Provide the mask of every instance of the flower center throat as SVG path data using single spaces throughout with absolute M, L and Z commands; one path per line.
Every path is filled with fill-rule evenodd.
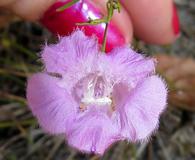
M 73 89 L 73 95 L 76 101 L 80 104 L 80 108 L 84 108 L 87 106 L 93 105 L 100 106 L 111 106 L 112 102 L 111 94 L 111 90 L 104 76 L 100 75 L 97 73 L 91 73 L 77 82 L 77 83 Z

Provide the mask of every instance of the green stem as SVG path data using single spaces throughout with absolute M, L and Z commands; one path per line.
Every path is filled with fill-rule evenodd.
M 112 18 L 114 10 L 115 9 L 112 3 L 112 0 L 109 0 L 107 3 L 107 8 L 108 16 L 106 18 L 106 25 L 104 33 L 103 41 L 102 46 L 102 52 L 105 52 L 107 39 L 108 30 L 108 26 Z
M 109 23 L 106 23 L 106 27 L 105 28 L 103 40 L 102 49 L 101 48 L 102 52 L 105 52 L 106 47 L 107 35 L 108 31 L 108 27 Z
M 66 9 L 70 7 L 76 3 L 80 1 L 81 0 L 72 0 L 72 1 L 68 3 L 57 9 L 55 10 L 58 12 L 64 11 Z
M 119 0 L 108 0 L 107 5 L 107 13 L 108 13 L 106 17 L 105 18 L 97 19 L 93 20 L 91 19 L 90 18 L 88 22 L 81 23 L 77 23 L 77 25 L 97 25 L 103 23 L 107 24 L 106 25 L 103 38 L 102 49 L 101 48 L 102 52 L 105 52 L 106 46 L 107 37 L 108 31 L 108 27 L 113 15 L 114 11 L 114 10 L 118 10 L 119 13 L 120 11 L 120 4 Z
M 104 23 L 107 23 L 107 17 L 105 18 L 99 19 L 95 19 L 93 20 L 89 19 L 88 22 L 76 23 L 76 25 L 96 25 Z

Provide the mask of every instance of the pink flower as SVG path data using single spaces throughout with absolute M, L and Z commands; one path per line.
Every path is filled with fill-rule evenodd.
M 54 45 L 46 46 L 41 55 L 42 60 L 45 65 L 45 70 L 41 73 L 34 74 L 28 81 L 27 90 L 27 97 L 29 106 L 33 113 L 37 118 L 42 128 L 47 132 L 53 134 L 64 134 L 69 144 L 74 147 L 84 152 L 93 152 L 99 154 L 103 154 L 106 149 L 113 143 L 120 140 L 127 140 L 130 142 L 140 141 L 148 138 L 158 126 L 159 116 L 165 108 L 166 104 L 167 91 L 164 83 L 159 77 L 154 75 L 155 65 L 154 59 L 146 58 L 127 47 L 116 48 L 108 55 L 101 53 L 98 49 L 98 44 L 95 38 L 85 36 L 82 31 L 76 31 L 70 36 L 61 38 L 59 43 Z

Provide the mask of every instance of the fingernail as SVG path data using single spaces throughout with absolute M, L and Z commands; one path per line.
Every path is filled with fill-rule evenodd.
M 79 2 L 78 2 L 69 8 L 61 12 L 57 12 L 56 9 L 66 4 L 68 1 L 67 1 L 62 0 L 58 1 L 52 6 L 48 9 L 40 20 L 42 24 L 52 32 L 57 35 L 68 35 L 77 28 L 83 29 L 85 33 L 90 36 L 95 34 L 97 37 L 100 44 L 102 44 L 105 27 L 105 24 L 102 24 L 90 26 L 89 25 L 85 26 L 76 25 L 76 23 L 78 23 L 87 22 L 89 18 L 92 19 L 102 18 L 104 15 L 89 1 L 91 0 L 83 0 Z M 125 39 L 124 37 L 117 27 L 111 22 L 109 25 L 107 37 L 106 50 L 107 52 L 111 51 L 114 47 L 124 45 L 125 43 Z
M 180 25 L 178 16 L 177 11 L 177 9 L 174 3 L 173 5 L 173 15 L 172 22 L 174 34 L 177 36 L 180 34 Z

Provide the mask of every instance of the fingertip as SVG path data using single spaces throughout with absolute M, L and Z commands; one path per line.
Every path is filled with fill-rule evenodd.
M 180 35 L 179 26 L 179 19 L 178 17 L 176 8 L 173 3 L 172 0 L 166 0 L 162 1 L 158 0 L 159 1 L 153 0 L 146 1 L 140 0 L 138 4 L 136 0 L 126 1 L 122 0 L 124 1 L 122 1 L 129 13 L 132 19 L 135 35 L 142 40 L 148 43 L 153 44 L 159 44 L 161 45 L 173 43 L 179 36 Z
M 173 9 L 172 20 L 173 30 L 176 37 L 178 37 L 180 34 L 180 24 L 178 14 L 176 5 L 173 3 Z
M 96 35 L 100 44 L 102 44 L 104 36 L 105 26 L 104 24 L 94 25 L 84 25 L 82 26 L 77 24 L 79 23 L 86 22 L 90 19 L 95 19 L 102 18 L 107 15 L 106 14 L 106 0 L 99 1 L 93 0 L 85 0 L 77 3 L 65 10 L 61 12 L 56 12 L 56 9 L 61 6 L 67 3 L 66 1 L 59 1 L 52 5 L 44 14 L 40 21 L 42 24 L 55 34 L 64 35 L 70 34 L 73 31 L 77 28 L 80 28 L 84 30 L 86 35 L 90 36 L 94 34 Z M 106 51 L 111 51 L 114 47 L 119 46 L 121 46 L 128 43 L 132 40 L 132 26 L 128 16 L 127 12 L 125 12 L 124 8 L 122 8 L 121 13 L 114 12 L 114 14 L 111 23 L 109 23 L 107 38 L 106 45 Z

